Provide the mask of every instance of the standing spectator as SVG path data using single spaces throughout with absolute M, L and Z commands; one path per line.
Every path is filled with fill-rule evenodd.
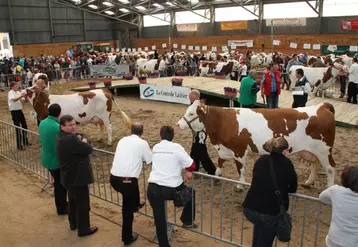
M 158 68 L 160 75 L 160 77 L 167 77 L 167 66 L 169 63 L 166 56 L 162 58 L 159 64 L 159 68 Z
M 321 202 L 332 205 L 332 217 L 329 232 L 326 238 L 326 243 L 327 247 L 354 247 L 358 246 L 358 205 L 358 166 L 351 166 L 345 168 L 341 176 L 341 182 L 342 186 L 334 185 L 322 192 L 319 197 Z
M 261 95 L 262 97 L 266 96 L 267 106 L 269 108 L 278 108 L 279 98 L 279 96 L 281 92 L 281 72 L 278 71 L 278 65 L 276 64 L 271 64 L 270 67 L 270 71 L 266 72 L 265 73 L 262 79 L 261 86 Z
M 303 107 L 305 107 L 308 99 L 308 95 L 310 91 L 310 84 L 306 77 L 305 75 L 304 77 L 304 73 L 303 69 L 297 69 L 296 72 L 296 77 L 298 80 L 296 83 L 294 88 L 293 89 L 293 103 L 292 108 Z
M 185 169 L 185 177 L 188 182 L 192 177 L 192 171 L 195 170 L 195 163 L 185 151 L 181 145 L 172 142 L 174 135 L 174 131 L 172 127 L 168 126 L 163 126 L 160 130 L 160 134 L 162 141 L 153 147 L 153 155 L 152 170 L 150 174 L 147 193 L 148 199 L 153 210 L 157 236 L 159 244 L 159 247 L 170 247 L 167 235 L 167 224 L 165 208 L 165 200 L 174 200 L 174 205 L 184 204 L 183 212 L 180 219 L 183 223 L 183 227 L 193 229 L 198 227 L 193 221 L 195 220 L 195 192 L 193 188 L 186 194 L 188 201 L 185 203 L 176 196 L 184 190 L 189 190 L 184 183 L 182 176 L 182 169 Z
M 18 83 L 14 82 L 11 82 L 10 85 L 11 90 L 9 91 L 8 96 L 8 104 L 11 114 L 14 125 L 20 127 L 24 129 L 27 129 L 27 125 L 25 117 L 22 111 L 23 106 L 22 105 L 21 100 L 24 100 L 26 96 L 26 93 L 20 93 Z M 21 130 L 18 128 L 16 128 L 16 137 L 17 149 L 19 150 L 23 150 L 25 146 L 29 145 L 26 131 L 25 130 Z
M 114 189 L 122 194 L 123 205 L 122 212 L 123 225 L 122 230 L 122 240 L 125 246 L 128 246 L 138 239 L 138 235 L 132 232 L 134 213 L 144 206 L 145 204 L 140 202 L 140 194 L 138 184 L 138 178 L 142 170 L 143 162 L 149 165 L 152 161 L 152 156 L 150 148 L 147 142 L 141 138 L 143 131 L 143 126 L 138 123 L 132 124 L 131 131 L 132 135 L 124 137 L 118 142 L 111 171 L 110 183 Z
M 60 125 L 58 119 L 61 113 L 61 109 L 60 105 L 56 104 L 51 104 L 48 110 L 50 115 L 40 123 L 39 128 L 40 143 L 42 148 L 41 151 L 41 163 L 44 167 L 48 169 L 52 176 L 54 180 L 54 191 L 55 203 L 58 215 L 66 215 L 68 212 L 67 191 L 61 183 L 60 169 L 59 162 L 56 151 L 56 137 L 60 129 Z
M 32 85 L 33 74 L 29 68 L 27 70 L 27 76 L 26 74 L 27 79 L 27 83 L 29 86 L 33 86 Z
M 61 73 L 60 69 L 61 71 L 60 65 L 56 59 L 55 65 L 54 63 L 55 73 L 55 78 L 56 80 L 60 80 L 61 78 Z
M 346 85 L 348 77 L 349 71 L 349 67 L 346 65 L 341 61 L 340 63 L 341 67 L 339 71 L 340 85 L 341 86 L 340 88 L 341 94 L 339 98 L 343 98 L 345 96 L 346 92 Z
M 195 171 L 199 171 L 200 165 L 201 163 L 207 173 L 211 175 L 215 175 L 216 169 L 216 168 L 210 157 L 208 153 L 206 144 L 207 134 L 206 132 L 202 130 L 203 131 L 196 132 L 192 129 L 193 138 L 192 143 L 191 151 L 190 154 L 191 158 L 195 161 L 196 165 Z M 193 101 L 200 100 L 200 93 L 198 90 L 194 89 L 189 94 L 189 99 L 192 105 Z M 188 125 L 190 129 L 192 127 L 191 126 L 189 122 Z
M 74 230 L 78 229 L 78 236 L 81 237 L 94 234 L 99 229 L 96 227 L 90 227 L 90 218 L 89 213 L 90 209 L 89 194 L 89 184 L 93 183 L 93 174 L 91 165 L 89 155 L 93 150 L 87 137 L 83 135 L 75 133 L 76 129 L 76 122 L 72 116 L 68 115 L 65 115 L 60 118 L 60 131 L 57 136 L 56 145 L 56 149 L 58 157 L 59 158 L 61 183 L 68 191 L 69 208 L 68 217 L 70 225 L 70 229 Z
M 241 81 L 240 86 L 240 94 L 238 100 L 239 103 L 242 108 L 254 108 L 257 101 L 257 91 L 258 87 L 256 81 L 256 70 L 251 70 L 248 77 L 246 77 Z
M 358 78 L 358 58 L 353 58 L 353 63 L 349 70 L 349 80 L 348 91 L 348 95 L 347 102 L 350 103 L 357 104 L 357 96 Z
M 246 76 L 247 78 L 247 71 L 248 69 L 246 64 L 244 60 L 243 62 L 242 60 L 240 70 L 241 75 L 239 81 L 241 82 Z
M 288 76 L 291 66 L 296 65 L 302 65 L 301 62 L 298 61 L 298 56 L 297 54 L 293 54 L 292 58 L 289 62 L 288 60 L 288 63 L 286 67 L 286 73 Z
M 282 137 L 277 137 L 279 138 L 272 139 L 264 144 L 265 151 L 269 152 L 269 155 L 262 155 L 256 162 L 254 166 L 251 186 L 243 203 L 243 211 L 245 216 L 250 222 L 254 224 L 252 247 L 267 247 L 272 245 L 277 232 L 277 226 L 279 218 L 279 214 L 280 210 L 276 194 L 276 190 L 271 175 L 270 168 L 271 164 L 270 159 L 272 160 L 272 164 L 276 177 L 277 186 L 281 195 L 285 209 L 288 210 L 289 206 L 289 200 L 288 193 L 295 193 L 297 190 L 297 176 L 292 163 L 283 153 L 285 153 L 289 146 L 287 141 Z

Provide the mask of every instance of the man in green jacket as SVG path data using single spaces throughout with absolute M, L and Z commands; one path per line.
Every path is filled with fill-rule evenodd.
M 61 113 L 61 109 L 60 105 L 56 104 L 52 104 L 48 109 L 49 113 L 48 117 L 42 121 L 39 126 L 40 143 L 42 147 L 41 154 L 41 163 L 44 167 L 48 169 L 52 176 L 54 180 L 54 189 L 55 203 L 57 210 L 57 215 L 66 215 L 68 212 L 67 194 L 67 190 L 62 186 L 60 176 L 60 171 L 59 162 L 56 151 L 56 137 L 60 129 L 60 125 L 58 119 Z
M 238 99 L 238 103 L 239 102 L 241 107 L 244 108 L 254 108 L 257 100 L 256 80 L 256 71 L 254 70 L 250 70 L 249 75 L 249 76 L 245 78 L 241 81 L 240 90 L 240 95 Z

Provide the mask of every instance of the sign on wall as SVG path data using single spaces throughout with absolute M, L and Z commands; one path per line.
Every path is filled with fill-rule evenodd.
M 233 21 L 229 22 L 221 22 L 221 30 L 246 30 L 248 27 L 248 21 Z
M 343 20 L 345 21 L 341 21 L 341 29 L 344 30 L 358 30 L 358 20 Z
M 143 99 L 150 100 L 163 101 L 183 104 L 190 105 L 189 94 L 190 90 L 191 89 L 186 87 L 172 86 L 166 86 L 151 84 L 140 84 L 140 98 Z
M 125 64 L 121 64 L 119 65 L 90 65 L 90 75 L 93 76 L 121 76 L 125 74 L 129 73 L 129 66 Z
M 177 31 L 180 32 L 194 32 L 198 30 L 198 25 L 196 24 L 179 24 L 175 25 L 177 26 Z
M 266 26 L 271 26 L 271 20 L 273 25 L 274 26 L 306 26 L 306 18 L 282 18 L 280 19 L 266 19 Z
M 253 40 L 228 40 L 228 46 L 231 47 L 235 46 L 235 48 L 238 47 L 249 46 L 247 45 L 253 43 Z

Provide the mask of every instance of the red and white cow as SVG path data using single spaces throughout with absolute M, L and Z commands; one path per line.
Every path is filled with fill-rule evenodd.
M 110 116 L 112 108 L 113 98 L 111 92 L 106 89 L 99 89 L 67 95 L 49 95 L 43 92 L 38 92 L 34 91 L 30 88 L 26 89 L 29 102 L 33 107 L 36 113 L 41 119 L 45 119 L 48 115 L 48 108 L 51 104 L 58 103 L 61 107 L 61 116 L 65 115 L 69 115 L 73 116 L 76 122 L 82 125 L 85 125 L 90 123 L 100 125 L 101 135 L 101 140 L 105 127 L 107 128 L 108 140 L 108 145 L 112 145 L 112 126 L 110 123 Z
M 324 91 L 328 89 L 332 84 L 334 84 L 338 75 L 339 70 L 337 69 L 342 65 L 335 63 L 334 66 L 326 67 L 307 67 L 299 65 L 295 65 L 290 67 L 289 74 L 289 79 L 293 85 L 297 80 L 295 75 L 295 71 L 300 68 L 304 70 L 304 74 L 310 83 L 312 87 L 312 91 L 315 96 L 319 89 Z M 324 97 L 324 93 L 323 92 L 322 97 Z
M 222 62 L 204 61 L 200 61 L 199 71 L 199 75 L 202 76 L 212 76 L 216 74 L 214 73 L 223 73 L 227 79 L 229 78 L 233 70 L 234 62 L 230 61 L 226 62 Z
M 249 150 L 256 153 L 263 154 L 268 153 L 263 149 L 263 145 L 273 137 L 283 136 L 289 142 L 289 154 L 298 154 L 304 159 L 311 163 L 311 173 L 305 184 L 307 187 L 313 184 L 317 177 L 317 169 L 316 164 L 320 163 L 324 167 L 327 174 L 327 187 L 333 185 L 335 174 L 335 163 L 332 156 L 332 150 L 335 138 L 335 125 L 334 108 L 331 104 L 325 103 L 308 107 L 292 109 L 270 109 L 260 108 L 256 109 L 234 108 L 224 108 L 205 105 L 196 100 L 187 110 L 183 118 L 179 120 L 178 125 L 180 129 L 190 128 L 196 132 L 205 130 L 209 136 L 211 142 L 218 152 L 219 158 L 216 175 L 220 176 L 222 172 L 221 169 L 225 160 L 234 159 L 240 176 L 239 181 L 245 182 L 244 174 L 246 158 Z M 237 187 L 241 189 L 242 185 Z

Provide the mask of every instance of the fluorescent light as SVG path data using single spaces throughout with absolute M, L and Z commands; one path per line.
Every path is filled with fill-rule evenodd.
M 71 0 L 76 4 L 80 4 L 81 2 L 81 0 Z
M 95 4 L 92 4 L 88 5 L 88 7 L 94 9 L 98 9 L 98 6 L 94 5 Z
M 104 12 L 109 15 L 113 15 L 116 14 L 112 11 L 108 11 L 108 10 Z
M 146 8 L 142 6 L 136 6 L 135 8 L 139 9 L 140 10 L 146 10 Z
M 195 4 L 199 2 L 199 0 L 188 0 L 192 3 L 190 4 Z
M 122 8 L 118 10 L 122 11 L 120 12 L 125 12 L 126 13 L 130 12 L 128 9 Z
M 112 3 L 108 2 L 104 1 L 106 2 L 101 3 L 104 5 L 109 6 L 107 7 L 111 7 L 114 5 Z
M 155 3 L 152 5 L 158 8 L 162 8 L 163 6 L 157 3 Z
M 131 3 L 127 0 L 117 0 L 120 2 L 124 4 L 128 4 Z
M 174 6 L 175 5 L 170 2 L 166 2 L 166 4 L 170 6 Z

